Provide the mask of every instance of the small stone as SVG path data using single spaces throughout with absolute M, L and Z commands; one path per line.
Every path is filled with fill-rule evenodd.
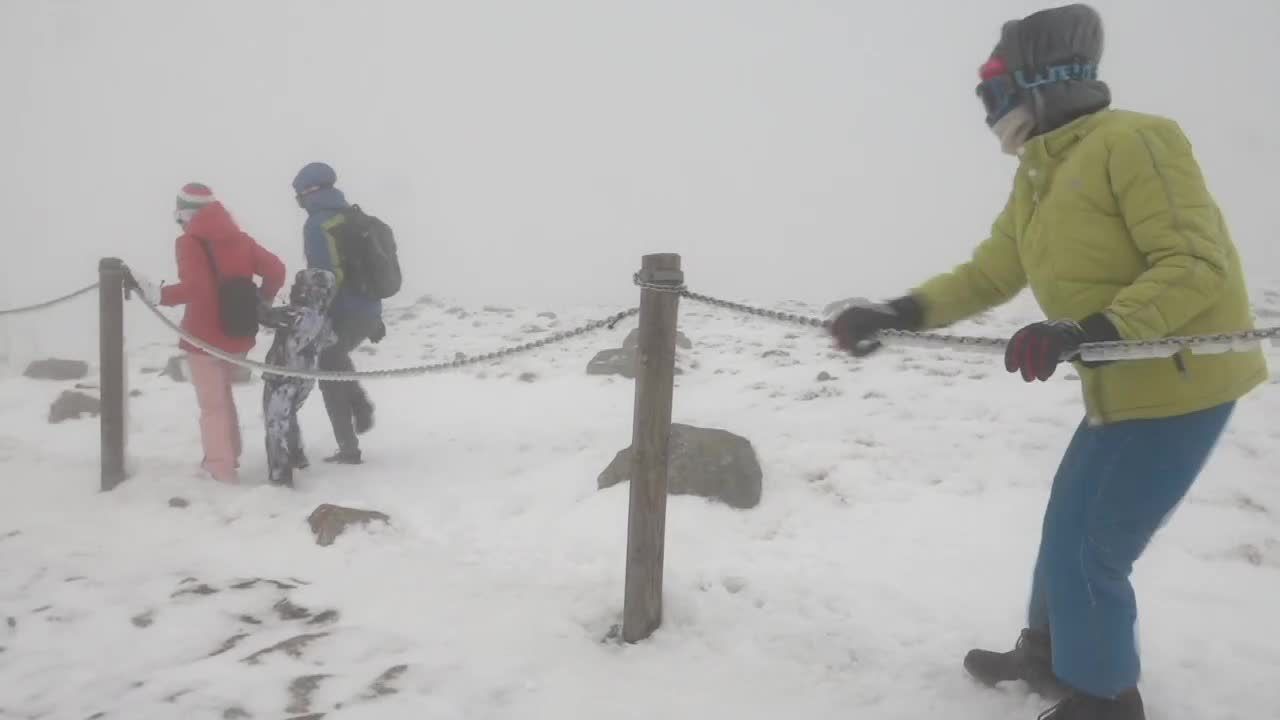
M 408 665 L 400 664 L 389 668 L 377 677 L 370 686 L 367 692 L 363 695 L 363 699 L 369 700 L 384 696 L 396 694 L 400 690 L 390 685 L 407 671 Z
M 208 657 L 214 657 L 228 652 L 236 647 L 241 642 L 250 636 L 245 633 L 240 633 L 228 638 L 220 647 L 209 654 Z
M 242 662 L 249 664 L 259 664 L 262 658 L 270 654 L 280 652 L 294 658 L 300 658 L 307 647 L 313 642 L 328 636 L 328 632 L 322 632 L 295 636 L 245 657 Z
M 78 391 L 70 390 L 61 393 L 51 406 L 48 416 L 48 422 L 53 425 L 73 419 L 78 419 L 83 415 L 98 416 L 101 411 L 101 402 L 96 398 Z
M 373 521 L 389 523 L 390 518 L 386 514 L 376 511 L 356 509 L 327 504 L 318 507 L 308 518 L 309 525 L 316 536 L 316 543 L 321 546 L 329 546 L 351 525 L 364 525 Z
M 143 394 L 141 390 L 135 389 L 130 391 L 129 396 L 133 398 L 141 397 Z
M 817 382 L 829 382 L 835 380 L 835 377 L 826 371 L 821 371 L 817 377 Z
M 186 382 L 189 376 L 188 367 L 185 356 L 173 356 L 168 360 L 164 369 L 161 373 L 161 377 L 168 377 L 176 382 Z
M 172 594 L 171 597 L 175 598 L 186 595 L 193 595 L 206 596 L 218 593 L 219 590 L 203 583 L 193 587 L 180 590 Z
M 310 625 L 319 625 L 332 623 L 337 621 L 340 615 L 337 610 L 329 609 L 331 610 L 326 610 L 314 616 L 307 624 Z
M 169 499 L 168 506 L 172 508 L 185 508 L 189 507 L 190 503 L 188 500 L 180 497 L 174 497 Z
M 312 696 L 322 681 L 331 676 L 322 674 L 302 676 L 294 679 L 289 685 L 290 702 L 285 711 L 289 713 L 308 713 L 311 709 Z
M 131 623 L 138 628 L 146 628 L 151 626 L 154 622 L 154 611 L 148 611 L 131 618 Z
M 286 598 L 279 601 L 273 607 L 278 616 L 283 620 L 295 620 L 307 618 L 312 615 L 311 611 L 298 605 L 294 604 Z
M 25 378 L 40 380 L 63 381 L 79 380 L 87 375 L 89 369 L 88 364 L 82 361 L 52 358 L 33 362 L 23 372 Z
M 553 312 L 546 311 L 537 313 L 537 317 L 540 318 L 549 320 L 554 321 L 558 319 L 558 315 Z
M 518 381 L 526 383 L 531 383 L 535 382 L 538 378 L 537 374 L 533 372 L 522 372 L 518 377 Z

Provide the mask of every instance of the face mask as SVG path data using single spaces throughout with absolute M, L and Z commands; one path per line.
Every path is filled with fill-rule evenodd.
M 1002 152 L 1011 155 L 1016 155 L 1032 136 L 1035 126 L 1035 118 L 1029 107 L 1023 103 L 1004 113 L 1000 119 L 991 127 L 992 131 L 1000 141 Z

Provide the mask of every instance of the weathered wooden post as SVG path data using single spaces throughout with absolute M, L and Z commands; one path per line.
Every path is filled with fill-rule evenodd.
M 125 479 L 126 419 L 125 415 L 126 389 L 125 385 L 123 300 L 125 267 L 121 260 L 114 258 L 102 258 L 99 265 L 100 343 L 99 380 L 101 405 L 100 421 L 101 441 L 101 491 L 111 491 Z
M 640 303 L 631 470 L 626 574 L 622 632 L 622 639 L 630 644 L 648 638 L 661 624 L 665 521 L 667 498 L 669 449 L 679 297 L 677 290 L 684 285 L 680 256 L 675 254 L 644 255 L 639 278 L 643 283 L 670 287 L 672 291 L 642 289 Z

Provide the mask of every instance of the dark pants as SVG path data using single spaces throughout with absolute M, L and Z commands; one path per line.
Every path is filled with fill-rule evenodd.
M 320 387 L 324 403 L 340 452 L 345 453 L 359 452 L 359 445 L 354 426 L 355 412 L 368 412 L 372 404 L 362 386 L 356 382 L 320 381 Z M 319 368 L 328 371 L 354 371 L 351 353 L 374 333 L 381 320 L 375 316 L 353 315 L 346 314 L 333 317 L 334 330 L 338 341 L 320 354 Z
M 1072 440 L 1054 480 L 1045 517 L 1029 606 L 1029 627 L 1051 632 L 1054 675 L 1074 689 L 1099 697 L 1113 697 L 1137 685 L 1140 672 L 1136 635 L 1137 607 L 1130 576 L 1135 561 L 1190 488 L 1209 457 L 1234 408 L 1234 402 L 1204 411 L 1165 419 L 1124 422 L 1096 427 L 1082 424 Z
M 304 452 L 297 416 L 298 412 L 311 392 L 314 382 L 300 379 L 268 379 L 264 385 L 264 420 L 266 431 L 266 449 L 270 484 L 293 486 L 294 460 Z

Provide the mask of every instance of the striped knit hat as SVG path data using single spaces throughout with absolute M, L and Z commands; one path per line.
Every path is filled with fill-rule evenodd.
M 190 210 L 194 211 L 212 203 L 216 200 L 212 190 L 206 185 L 199 183 L 188 183 L 182 187 L 177 196 L 176 205 L 176 211 Z

